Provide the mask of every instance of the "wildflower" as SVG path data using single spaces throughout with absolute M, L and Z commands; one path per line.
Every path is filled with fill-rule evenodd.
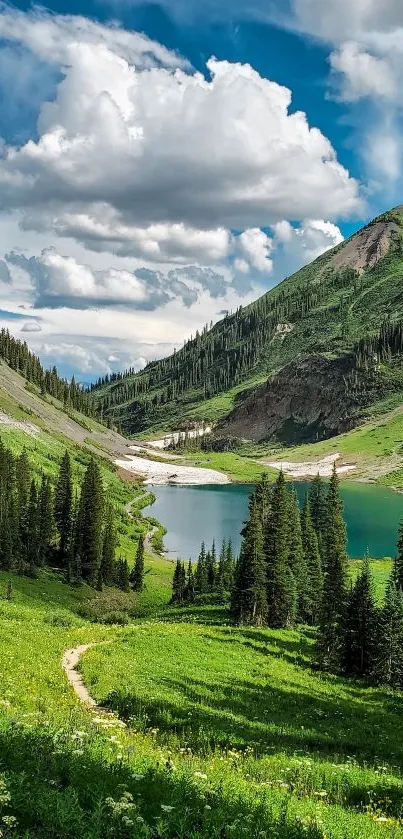
M 136 780 L 142 780 L 145 776 L 144 774 L 138 773 L 134 773 L 132 777 Z
M 164 812 L 169 813 L 173 811 L 174 809 L 174 807 L 173 806 L 161 804 L 161 808 Z
M 212 809 L 210 805 L 206 804 L 204 809 L 210 811 L 212 810 L 210 809 Z
M 195 771 L 194 773 L 195 777 L 197 777 L 203 779 L 207 779 L 207 774 L 203 773 L 199 771 Z

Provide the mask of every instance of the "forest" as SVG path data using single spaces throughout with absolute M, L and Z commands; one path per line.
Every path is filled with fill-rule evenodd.
M 386 684 L 399 689 L 403 687 L 403 521 L 400 527 L 397 555 L 387 586 L 383 606 L 379 607 L 376 602 L 369 556 L 365 558 L 357 578 L 353 582 L 349 573 L 346 545 L 347 535 L 337 473 L 335 468 L 327 489 L 318 475 L 312 482 L 300 512 L 296 493 L 286 482 L 282 471 L 273 485 L 264 474 L 251 495 L 249 503 L 249 517 L 243 526 L 241 550 L 238 559 L 233 557 L 231 543 L 223 544 L 218 558 L 214 542 L 207 552 L 203 543 L 195 566 L 177 561 L 173 580 L 172 603 L 201 605 L 212 603 L 228 604 L 233 622 L 240 626 L 264 626 L 274 629 L 291 629 L 299 625 L 317 627 L 313 665 L 330 672 L 367 678 L 378 684 Z
M 116 586 L 124 591 L 142 591 L 144 583 L 144 538 L 140 535 L 133 565 L 130 570 L 127 560 L 116 556 L 117 539 L 114 507 L 107 500 L 99 467 L 95 460 L 91 458 L 78 488 L 73 485 L 71 458 L 67 450 L 63 456 L 56 481 L 52 484 L 49 478 L 43 475 L 39 483 L 33 477 L 28 456 L 25 450 L 16 458 L 0 439 L 0 569 L 36 578 L 41 567 L 56 568 L 62 571 L 66 582 L 77 585 L 83 582 L 102 591 L 103 584 Z

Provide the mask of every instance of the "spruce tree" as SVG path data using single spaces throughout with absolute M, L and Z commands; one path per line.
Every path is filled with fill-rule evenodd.
M 296 592 L 296 619 L 303 624 L 309 620 L 309 579 L 306 558 L 303 546 L 301 522 L 298 500 L 295 490 L 290 493 L 289 502 L 289 526 L 290 530 L 289 537 L 289 565 L 295 582 Z
M 194 574 L 193 567 L 191 559 L 189 559 L 186 578 L 186 583 L 184 595 L 186 602 L 193 603 L 195 594 L 194 581 Z
M 176 563 L 173 579 L 172 588 L 172 598 L 171 602 L 175 604 L 182 604 L 184 600 L 184 597 L 186 585 L 186 573 L 184 565 L 179 558 Z
M 53 534 L 53 502 L 51 486 L 48 478 L 42 477 L 38 500 L 38 562 L 40 566 L 48 563 Z
M 140 592 L 144 589 L 144 538 L 142 534 L 140 534 L 135 558 L 135 562 L 130 577 L 130 581 L 133 591 Z
M 380 612 L 376 648 L 374 659 L 373 674 L 377 682 L 401 689 L 403 688 L 403 592 L 397 582 L 395 570 L 391 576 L 386 589 L 384 605 Z
M 81 491 L 76 527 L 74 555 L 80 557 L 82 578 L 92 585 L 96 585 L 102 558 L 102 529 L 104 506 L 104 494 L 101 474 L 98 466 L 94 459 L 91 459 L 84 476 Z
M 341 665 L 343 650 L 344 629 L 348 591 L 348 576 L 346 546 L 346 527 L 343 515 L 343 508 L 339 492 L 339 482 L 335 465 L 333 471 L 328 490 L 327 501 L 326 529 L 324 533 L 324 549 L 325 569 L 322 604 L 321 608 L 317 646 L 318 660 L 323 669 L 338 670 Z
M 265 623 L 267 615 L 266 575 L 263 545 L 263 535 L 261 515 L 254 495 L 250 502 L 250 517 L 243 530 L 243 538 L 231 604 L 231 612 L 235 621 L 240 624 L 246 624 L 261 625 Z
M 31 481 L 26 523 L 26 546 L 25 557 L 28 567 L 28 571 L 31 576 L 36 576 L 36 570 L 39 563 L 39 544 L 38 499 L 35 481 Z
M 206 556 L 205 545 L 203 541 L 197 563 L 195 575 L 195 590 L 197 594 L 204 594 L 207 590 L 207 579 Z
M 208 590 L 212 591 L 215 586 L 217 574 L 217 564 L 215 543 L 213 540 L 211 551 L 208 552 L 206 556 L 206 564 L 207 586 Z
M 304 619 L 309 625 L 316 625 L 318 621 L 319 617 L 323 591 L 323 579 L 322 564 L 318 544 L 317 535 L 313 527 L 311 516 L 309 494 L 307 493 L 305 497 L 301 520 L 303 549 L 307 568 L 308 580 L 308 585 L 306 601 L 306 611 Z
M 117 586 L 123 591 L 128 593 L 130 590 L 130 572 L 127 560 L 122 558 L 120 558 L 117 565 Z
M 59 547 L 61 564 L 65 566 L 68 560 L 73 532 L 73 492 L 72 473 L 70 457 L 67 449 L 61 461 L 55 492 L 54 503 L 54 517 L 59 536 Z
M 368 675 L 373 671 L 376 639 L 377 621 L 377 613 L 374 596 L 372 576 L 368 557 L 366 557 L 361 571 L 352 587 L 347 605 L 344 640 L 344 672 L 360 676 Z
M 272 493 L 271 509 L 267 520 L 264 537 L 264 546 L 267 568 L 267 598 L 268 610 L 267 617 L 269 626 L 276 627 L 285 627 L 290 626 L 294 623 L 296 611 L 296 584 L 289 563 L 289 541 L 290 531 L 288 495 L 283 472 L 280 471 Z
M 311 482 L 309 493 L 310 510 L 311 514 L 312 524 L 317 537 L 318 545 L 323 567 L 324 563 L 324 548 L 327 514 L 327 507 L 325 489 L 322 479 L 318 473 Z

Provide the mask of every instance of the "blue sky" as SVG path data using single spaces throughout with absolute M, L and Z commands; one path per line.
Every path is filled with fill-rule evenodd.
M 88 380 L 109 370 L 137 366 L 166 353 L 223 310 L 245 304 L 378 214 L 402 200 L 400 135 L 403 70 L 403 11 L 399 1 L 339 0 L 337 6 L 316 0 L 241 0 L 237 3 L 187 0 L 83 2 L 52 2 L 40 9 L 25 2 L 0 5 L 0 322 L 18 335 L 20 331 L 47 364 L 57 363 L 63 372 Z

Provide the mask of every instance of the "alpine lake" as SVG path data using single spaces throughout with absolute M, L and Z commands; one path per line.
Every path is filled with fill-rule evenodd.
M 248 500 L 254 486 L 250 484 L 230 484 L 226 485 L 182 486 L 158 486 L 150 487 L 156 499 L 151 512 L 167 529 L 164 544 L 168 557 L 185 559 L 197 559 L 202 541 L 209 547 L 214 539 L 218 550 L 223 540 L 231 539 L 235 552 L 239 551 L 241 540 L 240 532 L 243 524 L 248 515 Z M 340 487 L 348 533 L 348 553 L 351 558 L 362 558 L 366 552 L 373 558 L 395 557 L 399 523 L 403 516 L 403 495 L 373 484 L 342 482 Z M 294 482 L 301 507 L 309 483 L 305 482 Z

